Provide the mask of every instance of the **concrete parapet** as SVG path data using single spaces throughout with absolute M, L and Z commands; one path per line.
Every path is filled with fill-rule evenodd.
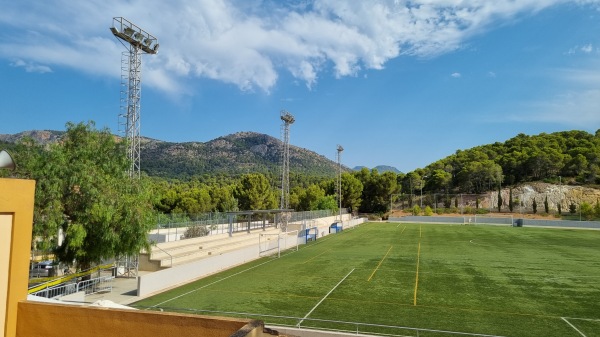
M 138 336 L 168 337 L 175 336 L 181 337 L 190 336 L 225 337 L 254 337 L 265 336 L 263 322 L 255 320 L 216 317 L 136 310 L 108 309 L 89 306 L 85 307 L 43 303 L 27 302 L 19 302 L 18 309 L 17 337 L 39 336 L 44 337 L 73 337 L 78 336 L 97 337 L 106 337 L 117 336 L 121 337 Z

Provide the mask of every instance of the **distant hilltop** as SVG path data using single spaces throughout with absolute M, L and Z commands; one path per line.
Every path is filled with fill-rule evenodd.
M 240 132 L 217 138 L 206 142 L 193 142 L 175 143 L 142 137 L 141 142 L 141 170 L 152 176 L 185 179 L 198 175 L 213 175 L 217 174 L 236 175 L 252 172 L 258 172 L 277 176 L 279 174 L 282 144 L 280 140 L 267 135 L 253 132 Z M 336 163 L 325 157 L 309 150 L 290 145 L 290 169 L 292 173 L 318 177 L 335 177 L 338 168 Z M 0 134 L 0 142 L 15 143 L 24 138 L 32 138 L 37 144 L 46 145 L 58 142 L 65 132 L 49 130 L 33 130 L 12 134 Z M 401 173 L 397 168 L 385 165 L 375 166 L 379 173 L 392 172 L 396 174 Z M 351 170 L 360 171 L 364 166 L 356 166 Z M 347 167 L 342 165 L 342 169 L 347 172 L 352 171 Z
M 398 174 L 402 172 L 396 168 L 391 166 L 383 165 L 379 165 L 373 168 L 380 172 L 378 173 L 391 172 Z M 363 168 L 365 168 L 369 169 L 368 167 L 364 166 L 357 166 L 352 169 L 355 171 L 359 171 Z
M 188 142 L 180 143 L 168 142 L 142 137 L 141 142 L 141 170 L 152 176 L 181 179 L 188 179 L 195 176 L 238 175 L 246 173 L 261 173 L 275 177 L 279 176 L 283 146 L 280 140 L 265 134 L 250 132 L 240 132 L 224 136 L 205 142 Z M 339 166 L 333 161 L 310 150 L 290 145 L 290 173 L 322 178 L 334 178 Z M 58 142 L 65 132 L 44 130 L 34 130 L 13 134 L 0 134 L 0 142 L 15 143 L 24 138 L 31 138 L 37 143 L 43 145 Z M 342 166 L 343 171 L 350 171 L 348 167 Z

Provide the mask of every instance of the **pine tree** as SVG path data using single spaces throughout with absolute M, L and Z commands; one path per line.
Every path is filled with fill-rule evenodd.
M 534 215 L 535 214 L 537 213 L 537 203 L 535 199 L 534 198 L 532 205 Z
M 497 206 L 498 208 L 498 212 L 501 212 L 502 201 L 501 190 L 500 186 L 498 186 L 498 202 Z
M 548 215 L 549 211 L 548 197 L 546 194 L 544 204 L 545 211 Z
M 512 214 L 514 206 L 513 195 L 513 191 L 511 187 L 509 190 L 509 209 Z

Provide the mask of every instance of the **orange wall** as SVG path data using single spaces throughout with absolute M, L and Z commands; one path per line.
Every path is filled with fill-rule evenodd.
M 17 337 L 77 337 L 81 336 L 92 337 L 126 337 L 133 336 L 170 337 L 199 337 L 262 336 L 263 326 L 261 321 L 225 318 L 149 311 L 113 309 L 84 306 L 60 305 L 25 301 L 19 303 L 18 310 Z
M 34 180 L 10 179 L 0 178 L 0 211 L 8 221 L 2 221 L 1 226 L 13 226 L 10 231 L 1 231 L 5 233 L 10 232 L 12 237 L 7 241 L 11 248 L 3 251 L 2 262 L 8 261 L 8 268 L 2 268 L 8 271 L 8 275 L 2 273 L 1 277 L 7 277 L 2 283 L 5 289 L 0 289 L 6 294 L 4 303 L 0 303 L 0 314 L 4 315 L 4 321 L 5 325 L 2 332 L 4 337 L 14 337 L 17 321 L 17 306 L 19 301 L 26 298 L 29 272 L 29 258 L 31 243 L 35 184 Z

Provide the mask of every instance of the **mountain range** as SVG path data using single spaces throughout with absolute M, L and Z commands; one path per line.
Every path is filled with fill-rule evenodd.
M 283 146 L 281 140 L 267 135 L 253 132 L 240 132 L 220 137 L 207 142 L 194 142 L 176 143 L 147 138 L 141 138 L 141 170 L 152 176 L 167 178 L 187 179 L 194 176 L 223 174 L 221 175 L 236 175 L 253 172 L 278 175 L 280 170 Z M 335 177 L 339 165 L 334 161 L 307 149 L 290 145 L 290 174 L 298 174 L 317 177 Z M 25 137 L 30 137 L 40 144 L 44 145 L 58 141 L 64 133 L 60 131 L 35 130 L 12 134 L 0 134 L 0 141 L 7 143 L 14 143 Z M 390 171 L 399 172 L 395 168 L 387 166 L 377 166 L 380 172 Z M 342 166 L 343 171 L 352 171 L 348 167 Z

